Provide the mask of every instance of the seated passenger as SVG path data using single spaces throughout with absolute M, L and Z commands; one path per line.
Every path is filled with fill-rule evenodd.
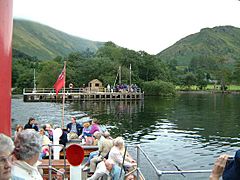
M 14 148 L 13 142 L 11 138 L 1 133 L 0 134 L 0 167 L 0 179 L 3 180 L 10 180 L 11 178 L 12 158 L 12 156 L 11 155 Z
M 124 153 L 125 152 L 124 141 L 122 137 L 117 137 L 117 138 L 113 140 L 113 145 L 114 145 L 110 151 L 109 156 L 108 158 L 110 159 L 116 164 L 120 167 L 122 166 Z M 126 153 L 124 162 L 123 166 L 127 169 L 128 169 L 132 167 L 137 165 L 135 161 L 135 160 L 132 159 L 128 153 Z
M 104 161 L 106 168 L 109 172 L 109 176 L 110 176 L 112 180 L 123 180 L 124 178 L 124 173 L 123 171 L 118 165 L 114 164 L 115 163 L 111 160 L 109 159 Z
M 62 129 L 62 135 L 61 135 L 59 140 L 59 144 L 61 144 L 65 146 L 66 146 L 66 144 L 68 141 L 67 133 L 67 129 Z
M 94 135 L 98 140 L 99 138 L 98 145 L 98 149 L 99 153 L 98 156 L 93 157 L 90 161 L 90 172 L 94 172 L 96 168 L 97 163 L 101 161 L 105 158 L 107 158 L 107 156 L 113 146 L 113 141 L 110 139 L 103 138 L 105 137 L 99 132 L 95 132 Z M 110 135 L 111 134 L 107 135 L 110 136 Z
M 32 117 L 30 117 L 27 124 L 24 126 L 24 129 L 35 129 L 37 132 L 39 130 L 38 127 L 36 120 Z
M 89 166 L 91 161 L 93 158 L 98 156 L 99 155 L 99 151 L 94 151 L 92 152 L 91 152 L 85 165 L 84 166 L 83 170 L 86 171 L 90 169 L 91 168 L 87 166 Z M 98 140 L 98 149 L 100 145 L 103 141 L 105 139 L 100 132 L 96 131 L 93 136 Z M 95 169 L 91 171 L 92 173 Z
M 47 145 L 51 144 L 52 144 L 52 143 L 48 137 L 48 136 L 45 135 L 45 133 L 44 129 L 40 129 L 39 132 L 40 136 L 41 134 L 42 140 L 42 146 L 43 144 L 42 149 L 40 156 L 41 158 L 45 158 L 45 157 L 49 156 L 49 146 Z
M 45 132 L 45 134 L 50 140 L 51 141 L 53 142 L 53 130 L 51 125 L 49 124 L 45 124 L 43 127 L 43 128 Z
M 93 135 L 96 131 L 101 132 L 100 126 L 99 125 L 99 121 L 95 118 L 92 120 L 91 129 L 89 133 Z
M 14 140 L 16 138 L 17 134 L 23 130 L 24 129 L 22 125 L 18 124 L 16 127 L 16 129 L 14 133 Z
M 71 118 L 71 123 L 67 124 L 67 129 L 69 134 L 68 135 L 69 139 L 76 139 L 81 135 L 83 127 L 78 123 L 76 122 L 76 118 L 74 117 Z
M 14 142 L 15 147 L 13 153 L 14 157 L 15 156 L 16 160 L 13 165 L 12 170 L 12 174 L 14 178 L 19 179 L 33 179 L 42 180 L 42 176 L 38 170 L 38 161 L 39 155 L 41 151 L 42 145 L 42 141 L 41 137 L 36 131 L 29 129 L 27 129 L 18 134 Z
M 108 132 L 107 130 L 103 132 L 103 136 L 107 139 L 109 139 L 113 140 L 113 139 L 110 135 L 109 130 Z
M 90 127 L 90 123 L 88 122 L 84 122 L 83 125 L 83 129 L 82 133 L 79 137 L 79 139 L 82 139 L 84 143 L 88 144 L 92 144 L 93 141 L 92 134 L 90 132 L 91 128 Z M 92 141 L 91 143 L 88 141 Z

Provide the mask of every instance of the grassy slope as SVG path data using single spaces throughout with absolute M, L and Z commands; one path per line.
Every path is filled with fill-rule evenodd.
M 165 61 L 177 60 L 178 64 L 184 66 L 188 65 L 192 58 L 198 56 L 220 56 L 228 59 L 229 63 L 233 63 L 240 58 L 240 29 L 235 27 L 229 26 L 221 26 L 219 27 L 202 29 L 199 33 L 193 34 L 186 37 L 177 42 L 173 45 L 156 55 Z
M 100 42 L 96 42 L 77 37 L 73 36 L 67 34 L 44 25 L 30 21 L 22 20 L 14 20 L 13 43 L 13 48 L 14 48 L 31 56 L 36 56 L 40 59 L 50 59 L 54 58 L 59 55 L 64 56 L 68 55 L 70 52 L 79 51 L 84 51 L 88 48 L 95 53 L 97 49 L 104 44 Z

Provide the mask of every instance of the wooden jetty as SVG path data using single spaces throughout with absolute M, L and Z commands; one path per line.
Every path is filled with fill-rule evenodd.
M 88 90 L 87 91 L 83 88 L 66 88 L 65 91 L 65 101 L 105 101 L 126 100 L 140 100 L 144 99 L 144 93 L 140 90 L 132 92 L 125 91 L 119 92 L 109 92 L 105 91 L 103 92 L 99 92 Z M 62 101 L 62 99 L 63 93 L 60 91 L 57 96 L 53 88 L 39 88 L 35 89 L 25 88 L 23 91 L 23 101 L 26 102 L 55 102 Z

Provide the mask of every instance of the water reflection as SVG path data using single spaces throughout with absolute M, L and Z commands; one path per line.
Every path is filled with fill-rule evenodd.
M 138 141 L 139 139 L 135 139 L 135 133 L 140 130 L 142 130 L 143 123 L 137 119 L 140 113 L 145 111 L 144 110 L 144 101 L 114 101 L 92 102 L 88 101 L 86 102 L 72 103 L 69 107 L 69 111 L 79 109 L 100 119 L 101 123 L 105 125 L 111 130 L 111 134 L 114 136 L 123 136 L 130 141 L 134 139 Z

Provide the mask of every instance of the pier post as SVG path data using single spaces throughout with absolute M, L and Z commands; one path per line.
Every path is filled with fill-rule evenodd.
M 12 37 L 13 19 L 12 14 L 13 0 L 0 0 L 0 54 L 0 95 L 1 99 L 0 108 L 0 119 L 1 121 L 0 132 L 6 134 L 6 135 L 11 136 L 11 92 L 12 64 Z

